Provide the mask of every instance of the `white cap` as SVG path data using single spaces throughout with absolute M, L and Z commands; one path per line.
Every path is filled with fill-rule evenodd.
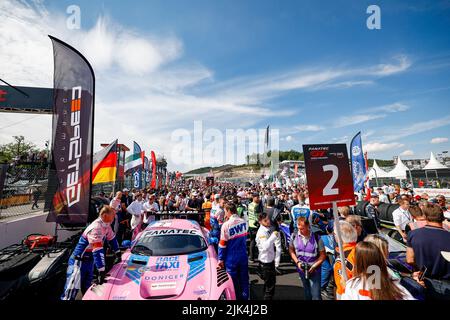
M 121 191 L 126 192 L 130 191 L 128 190 L 130 189 L 125 188 Z

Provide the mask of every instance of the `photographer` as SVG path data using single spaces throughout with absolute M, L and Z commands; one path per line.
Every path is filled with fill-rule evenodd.
M 303 217 L 299 217 L 297 220 L 297 231 L 292 235 L 289 247 L 289 253 L 296 266 L 303 284 L 305 299 L 308 300 L 321 300 L 321 272 L 320 267 L 326 258 L 326 254 L 323 241 L 315 234 L 311 232 L 310 224 L 307 218 Z

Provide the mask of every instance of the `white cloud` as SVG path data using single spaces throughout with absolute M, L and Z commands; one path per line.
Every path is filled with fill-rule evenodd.
M 401 153 L 400 152 L 400 156 L 414 156 L 414 152 L 411 150 L 406 150 Z
M 310 131 L 314 132 L 321 131 L 325 130 L 325 128 L 321 126 L 317 125 L 300 125 L 295 127 L 296 130 L 302 132 Z
M 135 30 L 121 25 L 107 17 L 100 17 L 91 29 L 67 30 L 65 15 L 47 11 L 40 1 L 33 2 L 2 0 L 0 4 L 0 61 L 7 62 L 1 65 L 2 78 L 16 85 L 51 87 L 53 75 L 53 55 L 50 41 L 46 34 L 51 34 L 69 43 L 82 52 L 92 64 L 96 74 L 95 149 L 103 142 L 109 142 L 117 137 L 123 143 L 129 145 L 136 139 L 145 150 L 152 149 L 161 154 L 170 155 L 172 144 L 170 140 L 171 132 L 180 127 L 191 129 L 193 120 L 204 119 L 207 124 L 218 128 L 251 127 L 268 117 L 280 117 L 293 115 L 296 111 L 276 108 L 270 104 L 270 99 L 294 90 L 304 90 L 324 85 L 348 88 L 358 85 L 370 84 L 374 79 L 404 71 L 409 67 L 407 58 L 396 59 L 394 63 L 356 68 L 320 67 L 242 77 L 225 81 L 215 81 L 214 72 L 198 62 L 183 60 L 183 42 L 175 35 L 156 34 L 150 30 Z M 27 121 L 23 125 L 0 131 L 0 143 L 7 141 L 8 137 L 18 131 L 40 145 L 51 133 L 50 116 Z M 27 115 L 2 115 L 2 127 L 28 117 Z M 325 127 L 318 125 L 298 126 L 297 131 L 323 131 Z
M 339 128 L 352 125 L 363 123 L 369 121 L 386 117 L 386 115 L 384 114 L 359 114 L 357 115 L 345 116 L 338 118 L 335 122 L 335 123 L 334 127 Z
M 291 136 L 287 136 L 286 139 L 287 142 L 289 142 L 293 140 L 293 137 Z
M 376 142 L 372 143 L 368 143 L 363 146 L 365 151 L 369 153 L 372 152 L 380 152 L 395 149 L 404 147 L 404 144 L 398 143 L 397 142 L 393 143 L 383 143 Z
M 442 137 L 437 137 L 435 138 L 434 138 L 429 142 L 433 144 L 438 144 L 448 142 L 449 140 L 448 138 Z
M 416 123 L 403 127 L 385 129 L 386 134 L 379 138 L 383 141 L 391 141 L 396 140 L 425 132 L 436 129 L 441 127 L 450 125 L 450 116 L 446 116 L 446 117 L 434 119 L 426 121 L 423 121 Z
M 408 57 L 404 55 L 400 55 L 394 58 L 399 63 L 395 64 L 380 64 L 373 69 L 373 74 L 375 75 L 382 76 L 386 76 L 402 72 L 408 69 L 411 65 L 412 64 Z
M 409 110 L 410 108 L 409 106 L 402 103 L 397 102 L 395 103 L 386 105 L 378 107 L 368 109 L 367 111 L 370 112 L 386 112 L 390 113 L 401 112 Z

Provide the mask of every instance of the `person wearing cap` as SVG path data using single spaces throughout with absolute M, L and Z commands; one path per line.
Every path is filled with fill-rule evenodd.
M 381 223 L 379 217 L 378 207 L 380 203 L 378 195 L 372 194 L 370 199 L 370 203 L 366 206 L 365 211 L 365 216 L 369 218 L 374 220 L 377 227 L 377 228 L 381 228 Z

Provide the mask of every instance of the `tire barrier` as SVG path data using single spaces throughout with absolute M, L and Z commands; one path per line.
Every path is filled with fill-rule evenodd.
M 378 207 L 379 216 L 380 220 L 385 221 L 391 223 L 393 222 L 393 218 L 392 213 L 400 206 L 397 204 L 392 204 L 380 203 Z M 369 203 L 368 201 L 359 201 L 356 206 L 355 210 L 356 214 L 362 216 L 362 217 L 366 217 L 365 209 Z
M 363 217 L 366 217 L 365 209 L 369 203 L 368 201 L 359 201 L 356 206 L 355 211 L 356 214 Z

